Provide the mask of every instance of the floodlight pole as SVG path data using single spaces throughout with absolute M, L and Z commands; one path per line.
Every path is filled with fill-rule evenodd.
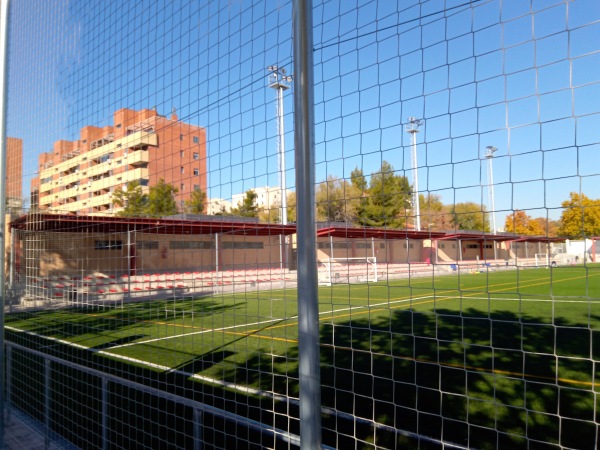
M 419 131 L 419 128 L 422 122 L 421 120 L 414 117 L 408 117 L 408 123 L 405 128 L 405 131 L 411 135 L 411 161 L 413 177 L 413 209 L 415 216 L 414 226 L 416 231 L 421 231 L 419 195 L 418 176 L 417 148 L 416 141 L 416 135 Z
M 492 232 L 495 236 L 497 233 L 496 221 L 495 208 L 494 188 L 493 175 L 493 162 L 494 154 L 497 150 L 497 148 L 492 146 L 487 146 L 485 156 L 488 161 L 488 192 L 491 212 L 492 224 Z M 494 252 L 494 259 L 497 260 L 497 253 L 496 240 L 493 244 Z
M 286 75 L 286 70 L 275 65 L 268 66 L 269 73 L 269 86 L 277 91 L 277 100 L 276 105 L 278 137 L 278 151 L 279 173 L 279 183 L 281 194 L 280 223 L 285 226 L 287 223 L 287 199 L 286 186 L 285 163 L 285 148 L 284 127 L 283 92 L 290 88 L 290 84 L 292 80 L 292 76 Z M 281 234 L 280 239 L 280 268 L 283 272 L 284 262 L 284 258 L 287 264 L 287 257 L 285 237 Z
M 286 70 L 275 65 L 268 67 L 269 73 L 269 86 L 277 91 L 277 101 L 276 106 L 278 121 L 278 140 L 279 178 L 281 193 L 281 210 L 280 217 L 282 225 L 287 225 L 287 204 L 286 187 L 285 164 L 285 149 L 284 126 L 283 91 L 289 89 L 292 80 L 292 76 L 286 75 Z

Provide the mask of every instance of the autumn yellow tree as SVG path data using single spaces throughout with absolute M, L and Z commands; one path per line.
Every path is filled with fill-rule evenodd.
M 560 224 L 560 220 L 552 220 L 545 217 L 539 217 L 532 219 L 537 222 L 542 230 L 543 230 L 542 235 L 552 237 L 556 237 Z
M 584 194 L 579 194 L 575 192 L 571 192 L 568 200 L 562 202 L 563 211 L 561 215 L 561 224 L 558 230 L 559 236 L 572 237 L 600 236 L 600 199 L 591 199 Z
M 531 217 L 521 210 L 515 210 L 514 212 L 506 217 L 505 224 L 505 232 L 514 233 L 520 235 L 527 235 L 540 236 L 546 234 L 539 221 Z

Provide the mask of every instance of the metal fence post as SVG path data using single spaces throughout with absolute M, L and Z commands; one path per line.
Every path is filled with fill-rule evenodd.
M 194 450 L 201 450 L 203 447 L 202 435 L 203 421 L 203 412 L 198 409 L 193 409 L 194 431 L 194 437 L 193 435 L 194 443 Z
M 50 424 L 50 416 L 51 392 L 50 385 L 51 381 L 50 377 L 51 367 L 51 360 L 45 358 L 44 363 L 44 416 L 45 444 L 47 448 L 49 444 Z
M 102 448 L 107 449 L 110 447 L 108 439 L 108 381 L 106 378 L 102 378 L 101 382 L 102 388 L 102 442 Z
M 293 46 L 295 83 L 294 88 L 295 155 L 296 171 L 298 262 L 299 367 L 300 432 L 301 448 L 314 450 L 321 447 L 320 358 L 319 354 L 318 283 L 316 261 L 316 235 L 314 199 L 315 162 L 314 151 L 314 92 L 312 27 L 312 2 L 308 0 L 296 0 L 293 4 Z
M 6 132 L 8 103 L 7 99 L 8 89 L 8 59 L 9 40 L 10 0 L 2 0 L 0 4 L 0 248 L 5 249 L 6 233 L 6 222 L 5 218 L 6 208 L 6 153 L 7 145 Z M 4 308 L 6 301 L 5 270 L 5 251 L 0 251 L 0 365 L 0 448 L 4 448 L 5 416 L 5 397 L 4 388 L 5 384 L 4 355 Z

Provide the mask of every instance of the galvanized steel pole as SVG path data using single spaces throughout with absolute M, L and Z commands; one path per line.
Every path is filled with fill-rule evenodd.
M 321 403 L 318 304 L 316 253 L 315 199 L 314 112 L 314 79 L 312 35 L 313 31 L 312 18 L 312 2 L 308 0 L 294 0 L 293 5 L 293 48 L 295 84 L 294 88 L 295 126 L 294 134 L 295 146 L 297 214 L 298 272 L 299 358 L 300 443 L 301 449 L 312 450 L 321 448 Z
M 8 101 L 8 60 L 9 38 L 10 0 L 2 0 L 0 4 L 0 237 L 0 248 L 5 249 L 6 233 L 6 155 L 7 144 L 6 133 Z M 4 419 L 5 411 L 5 395 L 4 344 L 4 309 L 6 301 L 5 272 L 5 252 L 0 250 L 0 370 L 0 448 L 4 448 L 4 441 L 5 423 Z

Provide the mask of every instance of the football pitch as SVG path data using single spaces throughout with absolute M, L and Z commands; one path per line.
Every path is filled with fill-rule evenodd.
M 600 264 L 577 266 L 466 273 L 319 288 L 321 367 L 323 405 L 382 424 L 424 434 L 435 434 L 436 423 L 413 425 L 413 415 L 424 414 L 456 418 L 456 443 L 474 430 L 460 430 L 461 423 L 475 423 L 481 430 L 498 429 L 510 437 L 510 445 L 518 445 L 521 438 L 569 444 L 564 434 L 571 421 L 579 439 L 595 440 L 594 420 L 598 420 L 600 375 Z M 6 316 L 6 329 L 15 335 L 34 336 L 50 347 L 54 344 L 86 350 L 113 360 L 159 372 L 176 372 L 197 380 L 254 395 L 271 395 L 295 398 L 298 394 L 298 298 L 296 289 L 284 289 L 153 300 L 101 308 L 93 306 L 12 314 Z M 368 412 L 360 413 L 361 398 L 372 399 L 363 403 Z M 483 430 L 479 447 L 485 448 L 486 436 Z M 423 401 L 433 396 L 433 407 Z M 351 404 L 346 411 L 344 398 Z

